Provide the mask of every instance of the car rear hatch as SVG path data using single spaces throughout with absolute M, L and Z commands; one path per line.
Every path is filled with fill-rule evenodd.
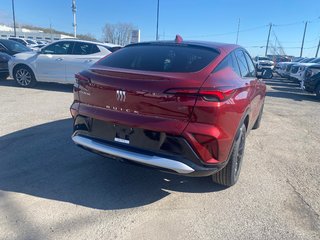
M 180 134 L 186 126 L 192 116 L 193 110 L 196 100 L 196 96 L 188 95 L 178 95 L 174 94 L 175 89 L 193 89 L 199 89 L 208 75 L 202 74 L 179 74 L 139 73 L 134 73 L 123 70 L 99 69 L 93 69 L 87 76 L 77 76 L 77 80 L 79 84 L 79 96 L 80 104 L 79 113 L 83 115 L 118 124 L 134 127 L 144 128 L 156 131 L 166 129 L 172 134 Z M 188 82 L 188 88 L 184 88 Z
M 88 71 L 83 72 L 76 76 L 80 103 L 79 113 L 83 115 L 99 119 L 110 123 L 119 124 L 132 127 L 137 127 L 157 131 L 163 131 L 165 128 L 167 133 L 178 135 L 181 134 L 191 118 L 197 97 L 197 93 L 215 65 L 210 63 L 219 56 L 219 52 L 215 49 L 196 46 L 169 44 L 164 45 L 152 44 L 144 45 L 139 44 L 139 46 L 127 47 L 118 51 L 103 59 L 95 65 Z M 188 94 L 191 92 L 196 94 Z

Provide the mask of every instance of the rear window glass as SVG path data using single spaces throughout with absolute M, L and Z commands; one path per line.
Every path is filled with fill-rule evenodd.
M 192 46 L 180 45 L 136 45 L 134 46 L 130 46 L 117 51 L 103 60 L 98 64 L 111 67 L 138 70 L 164 72 L 195 72 L 200 70 L 205 67 L 219 55 L 218 51 L 208 48 Z

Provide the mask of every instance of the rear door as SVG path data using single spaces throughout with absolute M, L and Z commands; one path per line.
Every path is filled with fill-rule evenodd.
M 171 130 L 173 134 L 180 134 L 186 126 L 192 116 L 193 109 L 196 100 L 196 96 L 188 95 L 184 95 L 182 91 L 198 91 L 209 74 L 206 68 L 219 54 L 216 50 L 193 47 L 171 45 L 173 46 L 139 46 L 129 47 L 119 50 L 92 67 L 90 73 L 85 73 L 87 81 L 81 81 L 81 90 L 79 94 L 82 107 L 80 107 L 80 114 L 86 115 L 86 111 L 92 112 L 92 107 L 100 118 L 98 112 L 104 109 L 107 114 L 103 114 L 106 121 L 119 122 L 126 125 L 137 126 L 144 128 L 161 129 L 164 123 Z M 179 95 L 174 93 L 179 91 Z
M 65 57 L 66 69 L 66 81 L 73 83 L 75 78 L 74 77 L 75 74 L 89 68 L 96 62 L 110 52 L 108 51 L 104 54 L 101 52 L 99 47 L 95 44 L 84 42 L 75 42 L 75 43 L 72 54 L 69 55 Z
M 259 108 L 261 101 L 259 91 L 258 89 L 259 85 L 258 80 L 256 76 L 255 69 L 251 59 L 248 54 L 244 51 L 239 49 L 240 50 L 236 50 L 235 54 L 238 61 L 239 66 L 242 77 L 242 82 L 243 80 L 248 87 L 249 85 L 249 97 L 251 104 L 251 115 L 252 119 L 256 119 L 259 113 Z

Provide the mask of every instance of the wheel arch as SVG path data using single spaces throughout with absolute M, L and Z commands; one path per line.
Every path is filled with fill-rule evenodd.
M 26 67 L 31 70 L 34 76 L 35 76 L 34 71 L 34 69 L 33 69 L 28 65 L 24 63 L 19 63 L 14 66 L 12 72 L 14 76 L 15 71 L 20 67 Z

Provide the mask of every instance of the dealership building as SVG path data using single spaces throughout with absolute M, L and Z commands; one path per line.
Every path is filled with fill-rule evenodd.
M 46 33 L 40 30 L 35 30 L 24 28 L 17 27 L 16 30 L 16 37 L 28 39 L 39 40 L 53 41 L 65 38 L 74 38 L 71 36 L 62 34 L 50 33 Z M 9 38 L 10 37 L 14 37 L 14 29 L 11 27 L 4 25 L 0 25 L 0 38 L 5 39 Z

